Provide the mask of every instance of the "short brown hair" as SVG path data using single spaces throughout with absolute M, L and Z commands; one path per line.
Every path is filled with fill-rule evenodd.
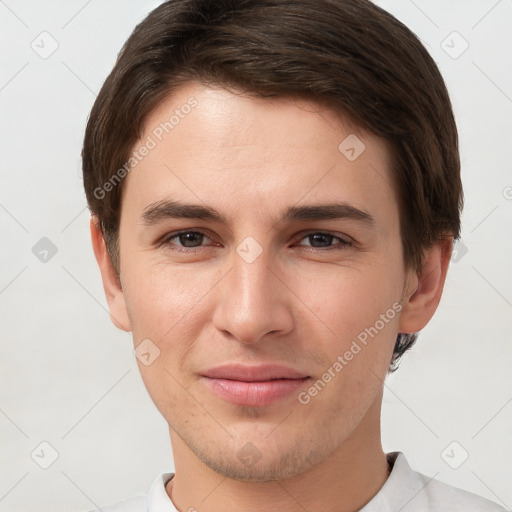
M 392 15 L 367 0 L 191 0 L 170 0 L 157 7 L 134 30 L 122 49 L 94 104 L 87 125 L 82 153 L 84 185 L 90 212 L 97 217 L 114 267 L 119 275 L 120 261 L 118 238 L 123 181 L 117 186 L 103 187 L 127 162 L 148 115 L 169 93 L 190 81 L 233 88 L 263 98 L 296 96 L 324 103 L 364 128 L 387 140 L 392 158 L 391 172 L 399 203 L 401 236 L 405 263 L 408 267 L 421 268 L 423 251 L 443 236 L 459 237 L 463 197 L 461 181 L 457 131 L 450 100 L 442 77 L 435 63 L 416 36 Z M 401 355 L 415 342 L 417 334 L 399 333 L 389 371 L 394 370 Z

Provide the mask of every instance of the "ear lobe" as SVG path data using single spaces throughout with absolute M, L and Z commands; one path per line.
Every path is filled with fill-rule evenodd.
M 127 332 L 131 331 L 130 323 L 123 292 L 116 272 L 107 249 L 104 237 L 99 227 L 97 217 L 91 215 L 90 225 L 91 237 L 94 253 L 100 270 L 103 286 L 109 309 L 111 320 L 116 327 Z
M 399 324 L 399 333 L 413 333 L 418 332 L 425 327 L 435 313 L 441 298 L 451 255 L 453 241 L 453 237 L 447 236 L 434 243 L 432 247 L 426 250 L 421 271 L 412 276 L 414 286 L 407 291 L 403 299 L 402 308 Z

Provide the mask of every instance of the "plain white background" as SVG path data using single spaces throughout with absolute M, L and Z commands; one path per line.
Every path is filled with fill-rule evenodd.
M 0 223 L 2 231 L 0 293 L 2 349 L 0 375 L 0 431 L 2 442 L 0 473 L 0 511 L 80 511 L 102 506 L 147 489 L 158 473 L 174 470 L 167 426 L 148 396 L 136 366 L 131 337 L 111 324 L 89 236 L 89 217 L 81 181 L 80 151 L 87 114 L 122 45 L 137 22 L 160 2 L 154 1 L 88 0 L 58 1 L 0 0 L 1 73 L 0 77 L 1 143 Z M 386 451 L 403 450 L 414 469 L 512 508 L 511 472 L 512 462 L 512 274 L 510 270 L 512 254 L 512 0 L 385 0 L 376 2 L 394 14 L 420 37 L 443 72 L 451 95 L 459 127 L 465 200 L 463 242 L 450 266 L 444 295 L 434 319 L 423 331 L 415 348 L 406 355 L 398 372 L 387 378 L 383 413 L 383 443 Z M 57 253 L 49 252 L 45 263 L 36 256 L 42 237 L 50 239 Z

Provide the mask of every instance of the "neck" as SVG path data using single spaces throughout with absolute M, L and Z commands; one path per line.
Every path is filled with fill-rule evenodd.
M 205 465 L 191 452 L 186 444 L 170 429 L 175 465 L 175 475 L 166 486 L 167 493 L 180 512 L 197 511 L 206 509 L 210 512 L 233 512 L 242 510 L 292 512 L 299 510 L 330 512 L 352 512 L 359 510 L 375 496 L 384 484 L 389 474 L 389 467 L 380 443 L 380 402 L 374 411 L 369 411 L 354 433 L 334 452 L 328 457 L 300 475 L 283 480 L 260 482 L 238 481 L 217 473 Z

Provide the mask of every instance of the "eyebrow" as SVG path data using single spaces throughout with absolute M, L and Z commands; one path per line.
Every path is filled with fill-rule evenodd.
M 165 199 L 149 205 L 144 209 L 139 222 L 146 226 L 152 226 L 171 218 L 182 218 L 214 221 L 227 224 L 227 219 L 215 208 L 197 204 L 191 204 Z M 290 206 L 280 218 L 279 223 L 298 221 L 316 220 L 347 219 L 358 221 L 370 227 L 375 226 L 375 219 L 367 212 L 357 208 L 345 202 L 335 202 L 335 203 L 295 206 Z

